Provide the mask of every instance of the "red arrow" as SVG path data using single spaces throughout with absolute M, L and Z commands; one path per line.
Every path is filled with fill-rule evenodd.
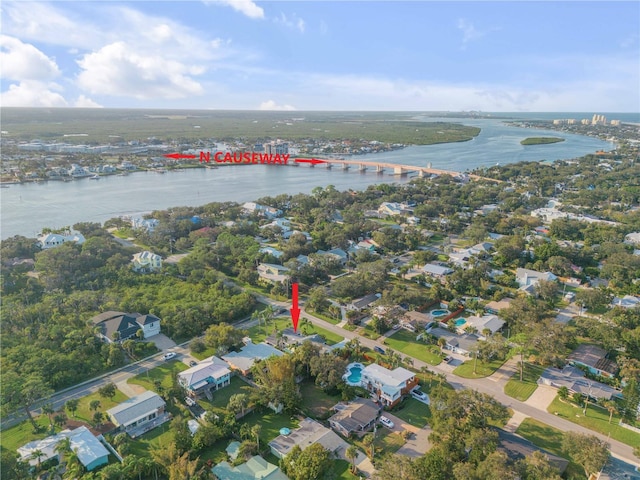
M 297 163 L 309 163 L 313 165 L 319 164 L 322 163 L 326 163 L 326 161 L 313 158 L 311 159 L 304 159 L 296 158 L 294 161 Z
M 197 158 L 196 155 L 189 155 L 177 153 L 174 153 L 170 154 L 165 154 L 162 156 L 169 158 L 176 159 L 193 159 Z
M 292 283 L 292 307 L 290 310 L 291 313 L 294 332 L 297 332 L 298 322 L 299 322 L 300 310 L 298 306 L 298 283 Z

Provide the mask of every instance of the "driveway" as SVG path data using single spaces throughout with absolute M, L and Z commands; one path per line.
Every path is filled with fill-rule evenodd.
M 159 350 L 164 351 L 176 347 L 177 345 L 175 342 L 165 335 L 160 333 L 160 334 L 148 338 L 147 340 L 153 342 Z
M 553 401 L 557 394 L 557 389 L 553 387 L 545 385 L 538 385 L 537 389 L 533 393 L 524 403 L 542 410 L 546 411 L 551 402 Z
M 432 430 L 428 425 L 414 432 L 412 436 L 396 453 L 400 455 L 405 455 L 409 457 L 416 458 L 425 454 L 432 446 L 430 443 L 428 438 L 432 431 Z

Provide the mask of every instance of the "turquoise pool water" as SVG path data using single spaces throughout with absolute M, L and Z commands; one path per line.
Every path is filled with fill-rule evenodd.
M 362 367 L 359 365 L 354 365 L 349 368 L 349 372 L 350 372 L 349 376 L 347 377 L 347 381 L 352 384 L 356 384 L 360 383 L 361 379 Z
M 433 310 L 430 312 L 433 317 L 437 317 L 444 316 L 449 313 L 448 310 L 440 309 L 435 309 L 437 310 Z
M 460 319 L 456 319 L 455 322 L 454 321 L 456 327 L 460 327 L 466 323 L 466 320 L 463 318 L 458 318 Z

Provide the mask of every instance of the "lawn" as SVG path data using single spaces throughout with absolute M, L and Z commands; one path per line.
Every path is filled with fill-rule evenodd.
M 351 465 L 347 460 L 337 459 L 332 462 L 334 468 L 335 478 L 338 480 L 357 480 L 362 477 L 354 476 L 350 471 L 350 467 Z
M 392 411 L 392 414 L 412 425 L 421 428 L 426 425 L 431 417 L 430 407 L 427 405 L 413 398 L 407 397 L 401 404 L 401 409 Z
M 69 411 L 66 411 L 68 418 L 84 421 L 90 423 L 92 422 L 94 411 L 90 410 L 90 404 L 92 400 L 100 400 L 100 407 L 98 410 L 104 413 L 107 410 L 114 407 L 128 398 L 125 394 L 123 394 L 120 390 L 116 389 L 116 394 L 112 400 L 107 398 L 102 397 L 96 392 L 79 399 L 78 409 L 73 416 Z
M 454 374 L 464 378 L 482 378 L 490 376 L 504 364 L 505 360 L 497 360 L 487 363 L 480 361 L 477 362 L 476 372 L 474 375 L 474 366 L 475 360 L 471 359 L 456 367 L 453 372 Z
M 311 417 L 317 419 L 325 419 L 329 414 L 332 407 L 341 401 L 340 395 L 331 396 L 318 387 L 311 381 L 306 381 L 300 384 L 300 387 L 303 400 L 302 410 Z
M 137 456 L 149 456 L 148 452 L 153 448 L 161 446 L 162 447 L 166 446 L 175 438 L 170 428 L 171 422 L 166 422 L 143 435 L 131 441 L 131 448 L 130 453 Z
M 147 371 L 128 380 L 128 383 L 140 385 L 148 390 L 157 391 L 154 382 L 158 379 L 164 389 L 169 389 L 172 387 L 173 375 L 189 368 L 183 362 L 173 359 L 159 366 Z
M 440 349 L 434 345 L 428 345 L 415 340 L 416 334 L 403 329 L 399 329 L 391 336 L 385 339 L 384 343 L 393 349 L 432 365 L 438 365 L 442 360 L 440 353 Z
M 292 327 L 292 322 L 290 317 L 278 317 L 268 323 L 270 325 L 258 325 L 254 326 L 249 329 L 249 335 L 254 343 L 261 343 L 271 334 L 278 330 L 282 330 Z M 299 332 L 306 335 L 319 334 L 325 338 L 327 344 L 330 345 L 341 342 L 344 338 L 320 327 L 316 326 L 302 318 L 299 325 Z
M 343 319 L 337 319 L 323 313 L 317 312 L 319 311 L 307 309 L 308 313 L 319 318 L 328 322 L 335 325 L 339 324 L 342 320 Z
M 221 411 L 225 411 L 230 399 L 232 395 L 241 393 L 248 394 L 250 390 L 254 388 L 239 377 L 233 376 L 231 379 L 230 385 L 214 392 L 213 393 L 213 401 L 209 401 L 208 399 L 204 398 L 199 399 L 198 401 L 203 408 Z
M 516 433 L 521 436 L 530 441 L 535 445 L 559 456 L 571 460 L 569 456 L 562 451 L 562 446 L 563 432 L 555 428 L 531 418 L 526 418 L 517 429 Z M 571 461 L 565 473 L 565 477 L 569 480 L 584 480 L 585 476 L 583 468 Z
M 404 445 L 405 441 L 399 433 L 395 433 L 388 429 L 380 425 L 379 424 L 375 437 L 375 457 L 380 458 L 385 455 L 394 453 Z M 368 454 L 368 450 L 362 442 L 362 438 L 356 438 L 351 442 L 361 450 Z
M 27 420 L 24 421 L 15 426 L 2 431 L 0 438 L 2 447 L 15 453 L 18 448 L 33 440 L 44 438 L 49 434 L 48 432 L 49 420 L 46 415 L 34 416 L 37 424 L 47 428 L 41 433 L 34 433 L 32 424 Z M 56 431 L 60 430 L 58 427 Z
M 640 434 L 634 432 L 619 426 L 618 423 L 620 419 L 619 415 L 614 415 L 611 423 L 609 423 L 609 411 L 591 403 L 588 404 L 586 416 L 582 414 L 584 408 L 575 406 L 570 403 L 561 401 L 557 395 L 546 411 L 555 414 L 567 420 L 605 435 L 611 435 L 611 437 L 617 440 L 633 447 L 640 444 Z
M 504 388 L 504 392 L 511 397 L 521 401 L 526 401 L 536 389 L 538 385 L 537 381 L 544 370 L 544 368 L 540 366 L 529 364 L 525 364 L 524 370 L 523 381 L 520 381 L 519 370 L 509 379 Z
M 281 428 L 286 427 L 293 430 L 299 427 L 298 419 L 285 413 L 277 414 L 269 410 L 264 414 L 255 410 L 245 416 L 242 420 L 251 427 L 257 424 L 261 425 L 260 440 L 260 445 L 261 449 L 278 436 Z

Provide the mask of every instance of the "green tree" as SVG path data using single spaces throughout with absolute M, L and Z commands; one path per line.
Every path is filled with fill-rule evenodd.
M 298 445 L 294 446 L 290 453 L 281 461 L 281 467 L 284 473 L 292 480 L 318 480 L 325 479 L 327 480 L 335 478 L 333 467 L 333 463 L 329 452 L 320 443 L 315 443 L 301 451 Z
M 563 439 L 562 446 L 563 451 L 569 455 L 577 463 L 583 467 L 588 478 L 592 474 L 598 473 L 605 464 L 609 457 L 609 445 L 594 435 L 582 434 L 574 432 L 565 432 Z
M 1 403 L 3 407 L 16 408 L 22 407 L 27 415 L 34 428 L 37 429 L 38 427 L 30 411 L 30 407 L 38 400 L 51 394 L 53 391 L 39 374 L 33 373 L 26 375 L 19 375 L 12 371 L 4 372 L 2 383 L 2 389 L 0 392 Z
M 100 407 L 101 409 L 101 404 L 100 400 L 96 400 L 98 399 L 90 401 L 89 407 L 91 411 L 97 411 Z
M 113 399 L 115 396 L 117 392 L 117 388 L 115 384 L 113 383 L 109 383 L 99 388 L 98 391 L 99 395 L 104 398 Z
M 235 414 L 240 414 L 240 418 L 244 417 L 245 411 L 248 405 L 249 398 L 247 394 L 242 393 L 238 393 L 233 395 L 230 397 L 226 408 Z
M 248 331 L 238 329 L 226 323 L 221 323 L 209 326 L 205 333 L 204 341 L 207 346 L 214 349 L 219 353 L 223 354 L 228 352 L 231 349 L 242 345 L 242 339 L 248 335 Z
M 79 400 L 77 399 L 69 399 L 69 400 L 65 402 L 65 407 L 75 418 L 75 412 L 76 412 L 78 408 Z
M 633 422 L 637 417 L 638 407 L 640 404 L 640 384 L 635 378 L 631 378 L 627 383 L 623 390 L 623 399 L 622 418 L 627 422 Z
M 354 445 L 350 445 L 345 452 L 345 454 L 346 458 L 350 460 L 351 464 L 351 469 L 352 473 L 356 473 L 356 468 L 355 461 L 358 455 L 358 450 L 356 446 Z

